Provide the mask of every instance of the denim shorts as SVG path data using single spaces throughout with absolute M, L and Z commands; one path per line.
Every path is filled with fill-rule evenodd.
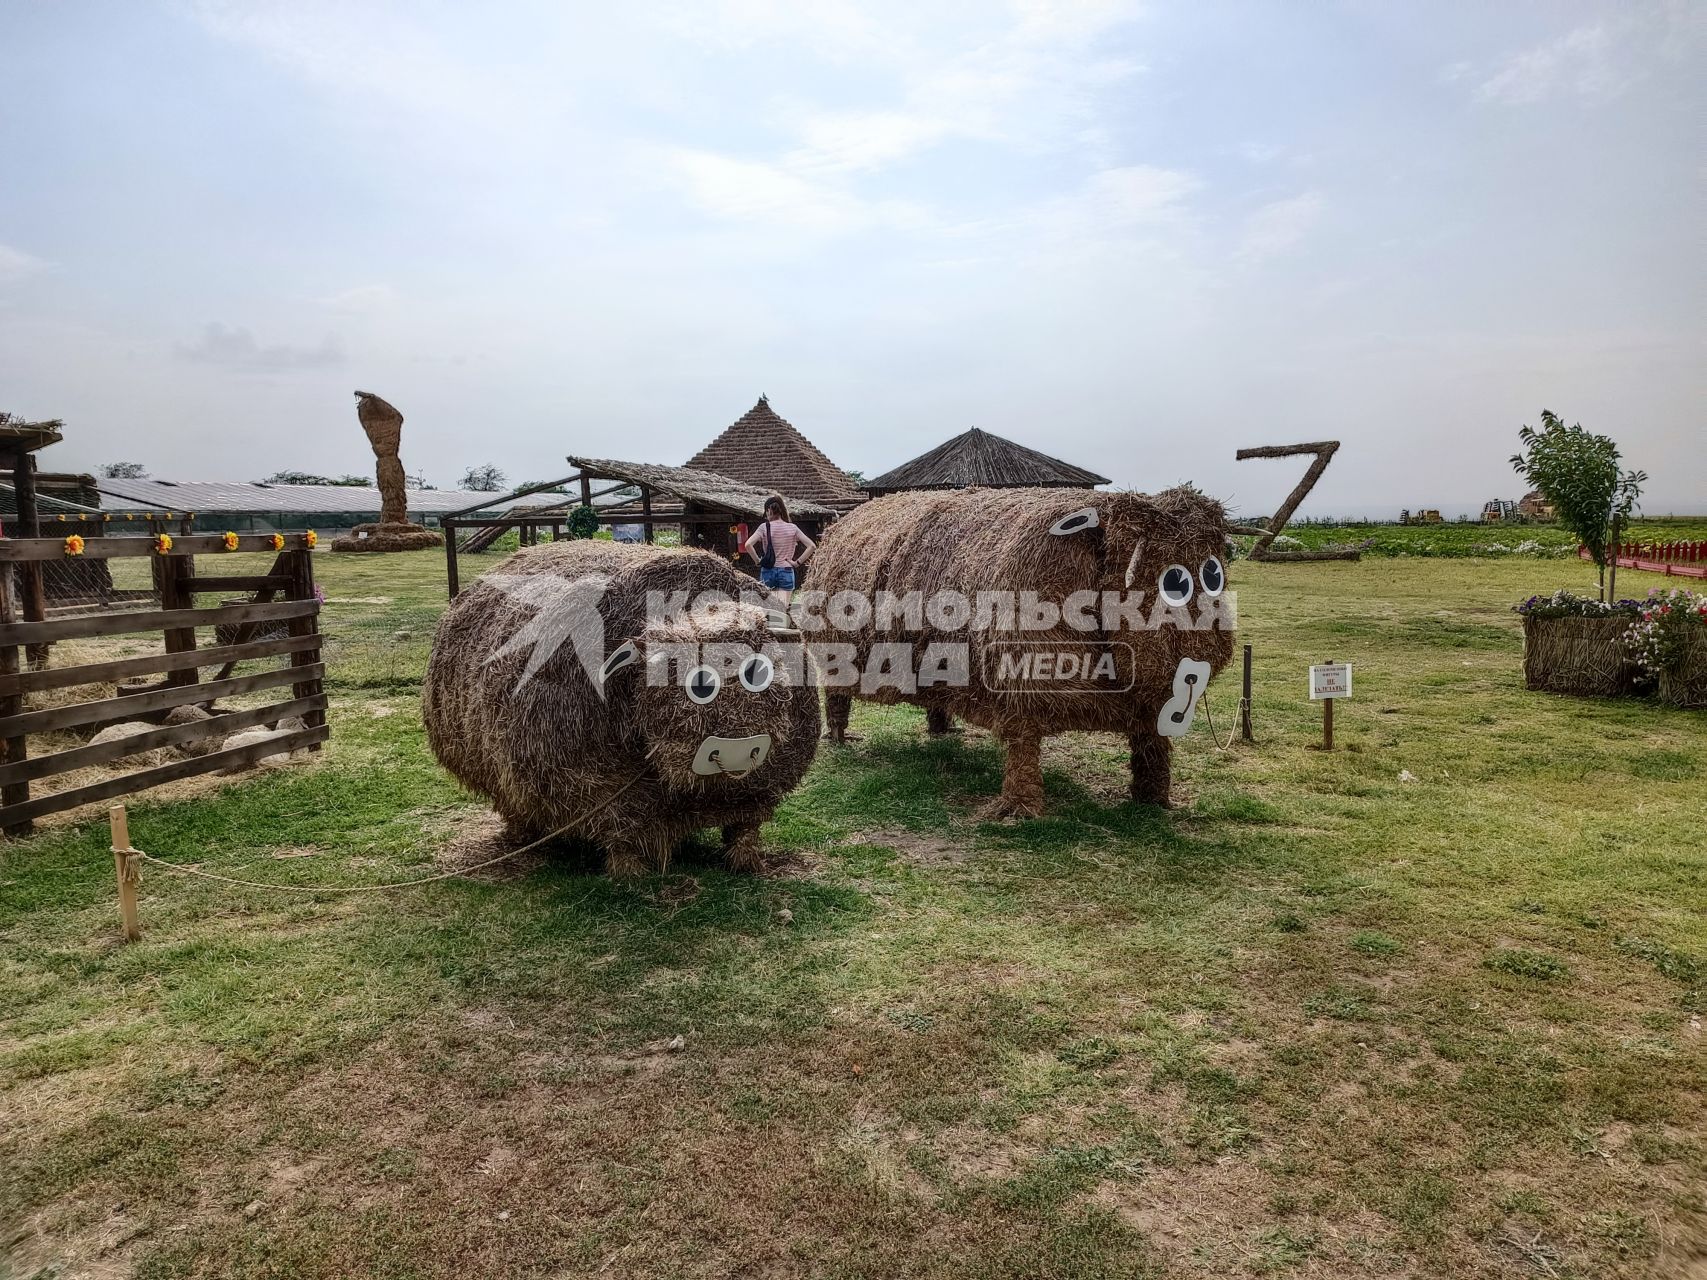
M 761 583 L 766 589 L 781 590 L 793 590 L 796 582 L 794 567 L 776 567 L 774 568 L 761 568 L 759 573 Z

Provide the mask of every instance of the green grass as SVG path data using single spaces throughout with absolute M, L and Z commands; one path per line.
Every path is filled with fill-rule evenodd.
M 1311 550 L 1329 546 L 1369 544 L 1363 553 L 1370 557 L 1414 557 L 1445 558 L 1522 556 L 1548 558 L 1568 558 L 1576 555 L 1577 539 L 1557 523 L 1488 524 L 1451 521 L 1432 525 L 1293 523 L 1283 533 Z M 1632 520 L 1622 539 L 1638 543 L 1707 540 L 1707 517 L 1650 517 Z
M 766 834 L 794 869 L 772 878 L 733 877 L 699 844 L 668 875 L 616 884 L 572 860 L 534 865 L 501 882 L 452 880 L 382 895 L 282 894 L 146 873 L 142 943 L 118 946 L 105 829 L 63 826 L 5 848 L 0 903 L 0 1275 L 488 1275 L 1489 1276 L 1673 1274 L 1706 1245 L 1702 1009 L 1707 862 L 1699 832 L 1707 739 L 1701 716 L 1652 705 L 1533 695 L 1522 690 L 1514 600 L 1587 578 L 1569 561 L 1370 560 L 1359 564 L 1234 566 L 1244 640 L 1254 645 L 1256 746 L 1216 750 L 1205 725 L 1176 753 L 1178 807 L 1164 814 L 1124 802 L 1122 752 L 1112 740 L 1072 735 L 1048 745 L 1045 818 L 988 825 L 975 812 L 1000 786 L 1000 752 L 981 734 L 929 742 L 911 709 L 860 709 L 857 745 L 826 749 Z M 195 800 L 134 799 L 133 838 L 158 856 L 275 884 L 358 884 L 420 876 L 483 812 L 430 762 L 416 704 L 443 561 L 421 556 L 316 558 L 328 605 L 334 738 L 318 764 L 267 771 Z M 1329 656 L 1354 661 L 1358 696 L 1338 709 L 1335 753 L 1316 752 L 1321 712 L 1301 697 L 1306 664 Z M 1224 736 L 1235 700 L 1225 677 L 1209 694 Z

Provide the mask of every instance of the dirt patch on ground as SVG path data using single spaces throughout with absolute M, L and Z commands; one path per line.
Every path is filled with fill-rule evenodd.
M 523 848 L 529 841 L 508 833 L 503 819 L 489 809 L 466 807 L 438 816 L 428 825 L 449 836 L 448 841 L 435 853 L 435 865 L 440 872 L 457 872 L 482 881 L 501 883 L 522 879 L 545 864 L 550 858 L 550 845 L 542 845 L 506 858 L 512 851 Z
M 924 867 L 958 866 L 974 857 L 971 849 L 942 835 L 913 832 L 896 829 L 879 829 L 860 832 L 840 842 L 840 847 L 878 846 L 892 849 L 911 865 Z

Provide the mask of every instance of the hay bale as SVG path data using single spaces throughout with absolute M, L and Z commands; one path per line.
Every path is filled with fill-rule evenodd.
M 545 544 L 516 553 L 458 597 L 437 626 L 422 695 L 429 742 L 442 765 L 467 787 L 489 798 L 516 836 L 533 839 L 559 830 L 603 849 L 613 874 L 664 869 L 677 845 L 696 828 L 720 827 L 731 866 L 755 870 L 760 861 L 759 827 L 806 771 L 814 756 L 820 724 L 816 692 L 787 669 L 801 664 L 798 641 L 773 635 L 763 609 L 749 604 L 648 615 L 648 593 L 688 606 L 710 591 L 734 602 L 754 585 L 719 557 L 691 549 L 574 540 Z M 683 685 L 692 667 L 678 659 L 703 650 L 725 673 L 709 701 L 695 702 Z M 749 690 L 739 679 L 740 664 L 758 652 L 769 657 L 775 673 L 762 690 Z
M 1526 687 L 1532 690 L 1591 696 L 1624 696 L 1634 692 L 1637 670 L 1621 640 L 1632 619 L 1629 613 L 1595 617 L 1569 616 L 1525 616 L 1523 620 L 1524 647 L 1523 666 Z
M 1040 738 L 1066 730 L 1114 731 L 1129 737 L 1134 798 L 1163 805 L 1169 800 L 1171 738 L 1185 732 L 1209 678 L 1230 661 L 1234 647 L 1225 581 L 1227 519 L 1222 505 L 1187 487 L 1155 495 L 1056 489 L 959 490 L 898 493 L 865 503 L 831 527 L 811 563 L 807 607 L 850 590 L 870 600 L 883 591 L 896 600 L 916 591 L 927 601 L 946 592 L 971 602 L 990 591 L 1052 603 L 1064 614 L 1056 625 L 1033 629 L 997 615 L 955 626 L 949 617 L 897 617 L 882 631 L 875 615 L 862 627 L 837 625 L 831 608 L 821 629 L 802 616 L 815 657 L 850 643 L 862 672 L 879 644 L 906 644 L 916 657 L 936 646 L 961 645 L 968 651 L 967 679 L 909 689 L 877 686 L 826 692 L 832 738 L 844 733 L 851 696 L 924 706 L 934 732 L 942 732 L 954 715 L 986 728 L 1003 740 L 1008 756 L 1001 799 L 990 808 L 993 815 L 1041 813 Z M 1161 575 L 1172 569 L 1190 579 L 1191 595 L 1180 607 L 1154 611 Z M 1065 613 L 1075 592 L 1096 592 L 1096 626 L 1088 631 L 1069 625 Z M 1001 679 L 1003 658 L 1028 652 L 1053 655 L 1019 679 Z M 1143 625 L 1117 613 L 1105 623 L 1104 592 L 1128 601 L 1143 593 Z M 1063 677 L 1060 653 L 1096 654 L 1096 670 Z M 1198 589 L 1204 567 L 1212 558 L 1219 568 L 1221 590 Z
M 1680 652 L 1672 663 L 1660 671 L 1658 682 L 1658 693 L 1662 700 L 1680 707 L 1696 709 L 1707 708 L 1707 636 L 1700 627 L 1694 627 L 1687 632 Z

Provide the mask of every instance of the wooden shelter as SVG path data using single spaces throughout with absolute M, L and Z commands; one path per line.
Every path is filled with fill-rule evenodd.
M 1110 482 L 1109 478 L 974 427 L 933 449 L 865 483 L 864 490 L 870 496 L 899 491 L 936 489 L 1046 487 L 1092 488 Z
M 10 414 L 0 414 L 0 467 L 10 474 L 16 511 L 15 524 L 4 531 L 11 537 L 38 538 L 41 532 L 34 452 L 61 440 L 63 424 L 60 420 L 26 422 Z M 45 620 L 47 607 L 44 575 L 40 564 L 30 563 L 22 568 L 19 582 L 22 617 L 33 622 Z M 47 650 L 42 644 L 30 649 L 29 657 L 32 664 L 45 662 Z
M 726 477 L 753 488 L 787 496 L 793 512 L 795 502 L 805 500 L 843 514 L 865 500 L 848 475 L 790 423 L 774 411 L 763 394 L 753 407 L 689 460 L 685 467 Z
M 494 495 L 492 500 L 513 502 L 530 494 L 562 489 L 579 493 L 579 506 L 593 507 L 601 525 L 641 525 L 646 542 L 652 542 L 657 525 L 680 526 L 682 545 L 699 547 L 727 557 L 734 556 L 750 527 L 763 520 L 765 498 L 780 490 L 761 488 L 724 475 L 698 469 L 570 455 L 567 460 L 579 469 L 568 477 L 517 490 L 506 497 Z M 459 593 L 458 530 L 519 529 L 524 545 L 537 539 L 540 528 L 549 529 L 555 540 L 571 520 L 567 505 L 514 509 L 505 514 L 481 515 L 481 505 L 443 516 L 449 593 L 453 599 Z M 783 490 L 793 521 L 816 540 L 838 513 L 830 507 Z M 611 506 L 597 507 L 598 499 L 624 491 L 638 493 L 638 498 Z

